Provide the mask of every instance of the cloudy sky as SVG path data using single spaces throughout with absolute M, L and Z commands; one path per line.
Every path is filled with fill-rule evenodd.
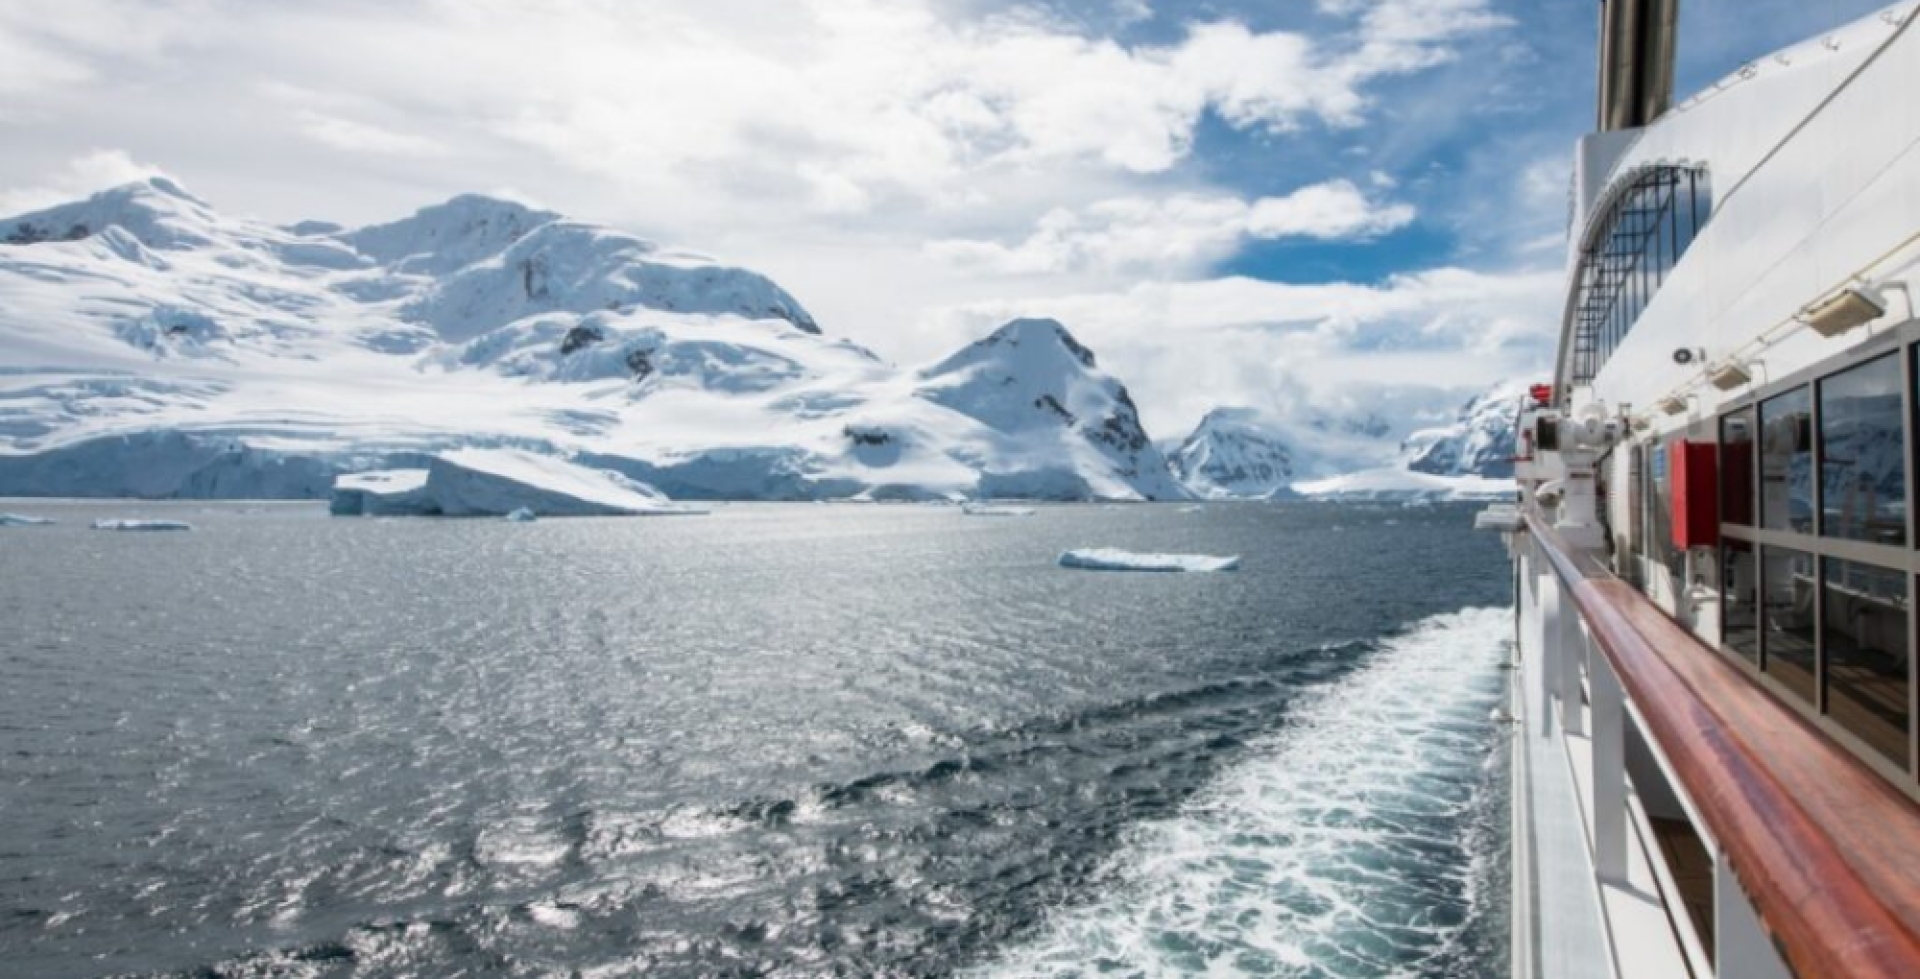
M 15 213 L 160 169 L 224 210 L 283 222 L 315 217 L 351 224 L 390 219 L 463 191 L 502 194 L 702 251 L 769 273 L 798 296 L 826 326 L 904 364 L 930 360 L 1016 314 L 1060 317 L 1136 390 L 1155 435 L 1176 436 L 1213 404 L 1432 411 L 1497 380 L 1534 375 L 1548 360 L 1557 312 L 1569 145 L 1591 123 L 1595 0 L 360 0 L 7 0 L 0 4 L 0 213 Z M 1880 0 L 1683 0 L 1681 93 L 1699 88 L 1761 53 L 1882 7 Z

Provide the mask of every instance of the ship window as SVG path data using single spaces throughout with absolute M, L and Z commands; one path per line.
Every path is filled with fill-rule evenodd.
M 1816 586 L 1814 560 L 1808 553 L 1770 546 L 1763 548 L 1762 601 L 1763 662 L 1765 671 L 1776 678 L 1784 687 L 1811 703 L 1815 701 Z
M 1708 174 L 1702 169 L 1659 164 L 1636 171 L 1602 214 L 1588 226 L 1593 229 L 1580 253 L 1578 293 L 1572 313 L 1574 383 L 1590 382 L 1619 346 L 1702 229 L 1710 214 Z
M 1764 402 L 1760 411 L 1761 445 L 1761 524 L 1766 529 L 1813 533 L 1813 460 L 1811 430 L 1811 394 L 1803 387 Z
M 1753 467 L 1754 415 L 1752 409 L 1742 409 L 1721 419 L 1720 459 L 1721 517 L 1723 522 L 1739 526 L 1751 526 L 1753 522 L 1754 502 Z
M 1759 659 L 1758 619 L 1756 615 L 1757 569 L 1752 545 L 1745 541 L 1730 538 L 1725 541 L 1721 566 L 1722 584 L 1722 642 L 1725 647 L 1756 665 Z
M 1822 532 L 1825 536 L 1903 546 L 1906 540 L 1905 515 L 1906 482 L 1901 370 L 1898 359 L 1890 354 L 1825 379 L 1818 388 L 1820 405 Z
M 1910 656 L 1907 629 L 1909 596 L 1905 573 L 1828 557 L 1823 562 L 1825 578 L 1822 636 L 1828 714 L 1841 726 L 1905 769 L 1908 763 Z

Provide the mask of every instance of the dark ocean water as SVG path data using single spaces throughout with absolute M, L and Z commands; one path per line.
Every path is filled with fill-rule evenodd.
M 698 518 L 538 522 L 328 519 L 320 506 L 11 502 L 0 509 L 58 518 L 53 528 L 0 528 L 0 975 L 436 976 L 1095 975 L 1471 976 L 1504 974 L 1504 780 L 1493 722 L 1510 579 L 1495 539 L 1470 532 L 1471 511 L 1308 504 L 1043 508 L 1034 518 L 961 517 L 953 508 L 741 504 Z M 1245 555 L 1243 571 L 1213 575 L 1108 575 L 1055 568 L 1058 551 L 1087 545 Z M 132 534 L 85 529 L 96 516 L 188 519 L 192 534 Z

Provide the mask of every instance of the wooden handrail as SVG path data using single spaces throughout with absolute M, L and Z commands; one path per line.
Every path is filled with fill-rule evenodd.
M 1800 977 L 1911 979 L 1920 975 L 1920 808 L 1791 709 L 1778 701 L 1591 557 L 1576 553 L 1537 511 L 1527 512 L 1527 528 L 1584 619 L 1598 651 L 1604 656 L 1711 833 L 1787 965 Z

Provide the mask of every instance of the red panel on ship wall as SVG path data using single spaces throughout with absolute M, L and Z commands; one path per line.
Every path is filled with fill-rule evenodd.
M 1676 441 L 1670 444 L 1668 450 L 1671 469 L 1672 543 L 1680 549 L 1717 546 L 1719 525 L 1716 444 L 1707 442 Z

